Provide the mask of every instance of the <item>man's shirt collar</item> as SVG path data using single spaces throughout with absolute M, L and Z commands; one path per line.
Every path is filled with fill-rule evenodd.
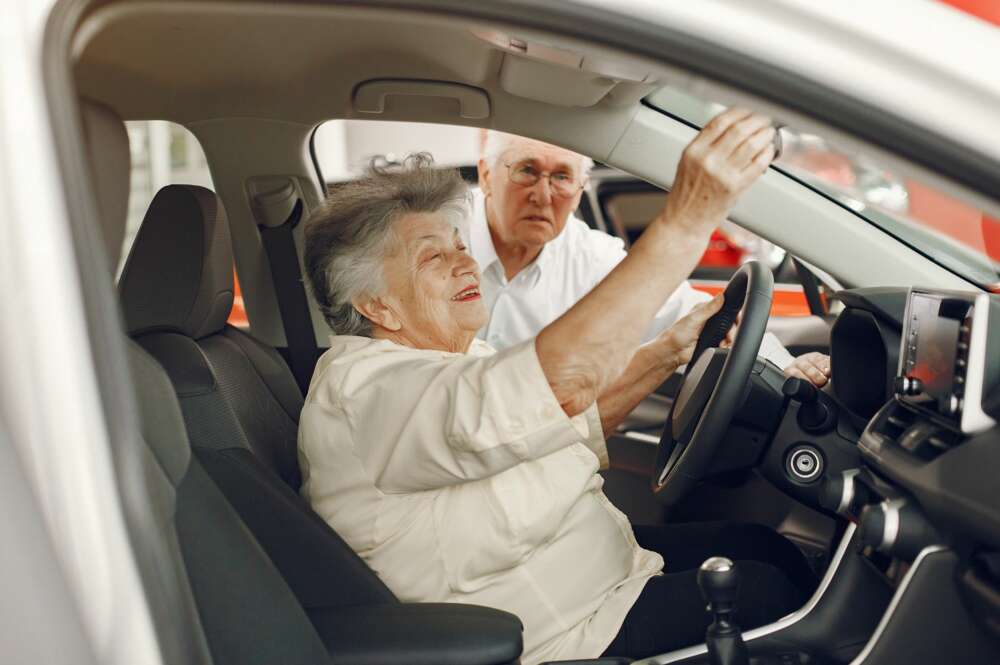
M 485 206 L 485 198 L 480 190 L 474 192 L 472 221 L 470 225 L 469 242 L 470 253 L 479 266 L 483 274 L 494 264 L 504 283 L 507 281 L 504 269 L 497 254 L 489 229 Z M 561 242 L 567 231 L 565 227 L 560 235 L 544 245 L 535 260 L 521 270 L 529 277 L 532 288 L 537 284 L 546 265 L 551 262 L 552 257 L 556 250 L 555 244 Z

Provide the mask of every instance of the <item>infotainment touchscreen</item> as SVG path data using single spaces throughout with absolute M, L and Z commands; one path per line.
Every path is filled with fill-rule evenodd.
M 901 374 L 904 378 L 901 394 L 905 400 L 951 418 L 959 418 L 964 390 L 964 370 L 966 363 L 973 301 L 964 298 L 912 291 L 908 305 Z

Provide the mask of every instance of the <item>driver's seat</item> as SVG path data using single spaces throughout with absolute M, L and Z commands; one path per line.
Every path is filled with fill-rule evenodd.
M 276 352 L 226 323 L 233 296 L 232 252 L 225 212 L 217 196 L 205 187 L 173 185 L 161 189 L 153 200 L 134 243 L 119 284 L 126 326 L 131 337 L 163 365 L 177 394 L 194 456 L 239 514 L 284 579 L 333 654 L 350 653 L 353 663 L 375 656 L 352 650 L 351 631 L 357 638 L 366 624 L 388 633 L 397 631 L 402 644 L 431 639 L 440 645 L 428 662 L 460 658 L 460 662 L 505 663 L 516 660 L 521 648 L 521 621 L 506 612 L 473 606 L 403 604 L 297 493 L 296 431 L 302 398 L 288 368 Z M 241 553 L 219 550 L 213 555 L 226 558 Z M 394 656 L 384 651 L 378 655 L 384 661 Z
M 243 438 L 232 436 L 237 422 L 227 400 L 241 398 L 226 392 L 213 363 L 222 361 L 209 350 L 224 321 L 232 295 L 217 290 L 219 273 L 207 269 L 206 257 L 226 256 L 229 238 L 223 214 L 211 191 L 180 188 L 159 199 L 155 223 L 144 227 L 134 247 L 121 286 L 129 294 L 124 303 L 126 320 L 139 343 L 130 343 L 129 352 L 144 436 L 157 460 L 167 467 L 172 486 L 162 492 L 176 505 L 163 513 L 177 530 L 177 547 L 167 554 L 181 558 L 197 609 L 197 620 L 214 664 L 290 663 L 397 663 L 505 665 L 517 662 L 522 648 L 520 621 L 512 614 L 488 608 L 454 604 L 408 604 L 399 602 L 370 569 L 308 507 L 282 478 L 282 466 L 266 466 Z M 158 213 L 202 210 L 193 218 Z M 190 443 L 184 428 L 199 425 Z M 294 426 L 285 432 L 293 438 L 288 447 L 294 452 Z M 160 623 L 181 620 L 178 616 L 165 616 Z M 231 257 L 225 270 L 231 279 Z

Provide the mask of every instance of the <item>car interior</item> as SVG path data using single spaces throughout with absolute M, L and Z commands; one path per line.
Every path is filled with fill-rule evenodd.
M 124 397 L 107 408 L 137 413 L 138 428 L 114 441 L 123 510 L 163 662 L 198 664 L 308 663 L 501 665 L 521 662 L 521 619 L 500 609 L 457 604 L 402 602 L 299 495 L 296 429 L 310 375 L 330 333 L 301 277 L 302 222 L 324 197 L 326 185 L 311 148 L 315 128 L 327 119 L 398 120 L 493 128 L 560 144 L 650 184 L 617 186 L 610 174 L 588 196 L 594 225 L 631 238 L 669 191 L 678 159 L 696 130 L 662 107 L 664 88 L 688 86 L 809 123 L 804 116 L 650 60 L 508 17 L 489 21 L 463 13 L 342 3 L 126 2 L 77 3 L 78 12 L 61 19 L 72 40 L 65 64 L 72 89 L 56 108 L 75 131 L 60 140 L 86 164 L 71 183 L 93 202 L 75 213 L 97 256 L 81 268 L 118 307 L 91 314 L 113 319 L 120 332 L 103 351 L 126 362 L 121 373 L 107 372 Z M 766 325 L 795 353 L 820 350 L 832 356 L 832 382 L 819 390 L 752 356 L 741 375 L 725 351 L 713 349 L 643 402 L 608 442 L 611 467 L 603 472 L 607 496 L 636 524 L 725 520 L 765 523 L 802 549 L 820 582 L 798 611 L 741 636 L 755 663 L 987 663 L 1000 659 L 1000 510 L 995 489 L 1000 447 L 1000 298 L 776 167 L 741 200 L 731 219 L 788 251 L 782 282 L 802 282 L 812 316 L 771 318 Z M 158 190 L 123 258 L 131 156 L 125 120 L 170 120 L 191 130 L 204 150 L 215 187 L 179 184 Z M 740 270 L 726 289 L 764 326 L 774 289 L 768 268 Z M 709 663 L 709 645 L 701 644 L 636 663 Z M 236 268 L 250 328 L 230 325 Z M 670 423 L 693 409 L 697 431 L 678 432 Z M 682 381 L 698 382 L 694 397 L 677 397 Z M 766 303 L 747 295 L 766 289 Z M 629 661 L 594 658 L 594 665 Z

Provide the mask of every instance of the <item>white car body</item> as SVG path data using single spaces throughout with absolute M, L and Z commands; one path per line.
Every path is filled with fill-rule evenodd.
M 62 110 L 50 106 L 45 83 L 44 49 L 56 33 L 46 32 L 53 11 L 74 12 L 84 3 L 25 0 L 6 3 L 0 27 L 0 213 L 5 221 L 0 251 L 0 278 L 7 288 L 0 314 L 0 446 L 13 446 L 49 539 L 65 577 L 32 582 L 41 586 L 68 584 L 76 606 L 22 608 L 19 626 L 42 622 L 24 639 L 49 640 L 54 656 L 62 651 L 61 640 L 81 627 L 91 650 L 75 661 L 120 665 L 159 665 L 162 661 L 127 535 L 110 447 L 105 404 L 122 396 L 101 393 L 93 347 L 109 342 L 96 336 L 82 296 L 81 273 L 94 270 L 94 258 L 77 255 L 67 212 L 75 206 L 93 206 L 92 200 L 66 200 L 51 118 Z M 957 146 L 976 151 L 995 166 L 1000 162 L 1000 75 L 1000 32 L 936 2 L 909 2 L 902 13 L 897 1 L 821 3 L 805 0 L 746 3 L 741 0 L 691 2 L 655 0 L 618 0 L 612 9 L 600 0 L 569 0 L 563 4 L 585 6 L 625 17 L 640 17 L 651 29 L 678 31 L 784 69 L 891 112 Z M 748 101 L 781 117 L 872 150 L 865 141 L 807 116 L 659 63 L 650 63 L 676 85 L 726 100 Z M 747 225 L 818 264 L 844 260 L 824 254 L 824 241 L 785 226 Z M 626 168 L 643 162 L 641 117 L 623 141 L 594 156 Z M 926 286 L 972 288 L 951 274 L 926 261 L 912 267 Z M 996 200 L 962 185 L 935 178 L 986 211 L 1000 210 Z M 28 564 L 19 555 L 21 544 L 7 540 L 0 549 L 0 565 Z M 924 177 L 928 170 L 877 148 L 873 151 Z M 868 266 L 858 284 L 876 283 L 877 266 Z M 0 640 L 0 660 L 14 662 L 6 650 L 18 648 Z M 873 242 L 885 234 L 871 230 Z M 750 197 L 745 206 L 763 205 Z M 940 47 L 925 48 L 933 39 Z

